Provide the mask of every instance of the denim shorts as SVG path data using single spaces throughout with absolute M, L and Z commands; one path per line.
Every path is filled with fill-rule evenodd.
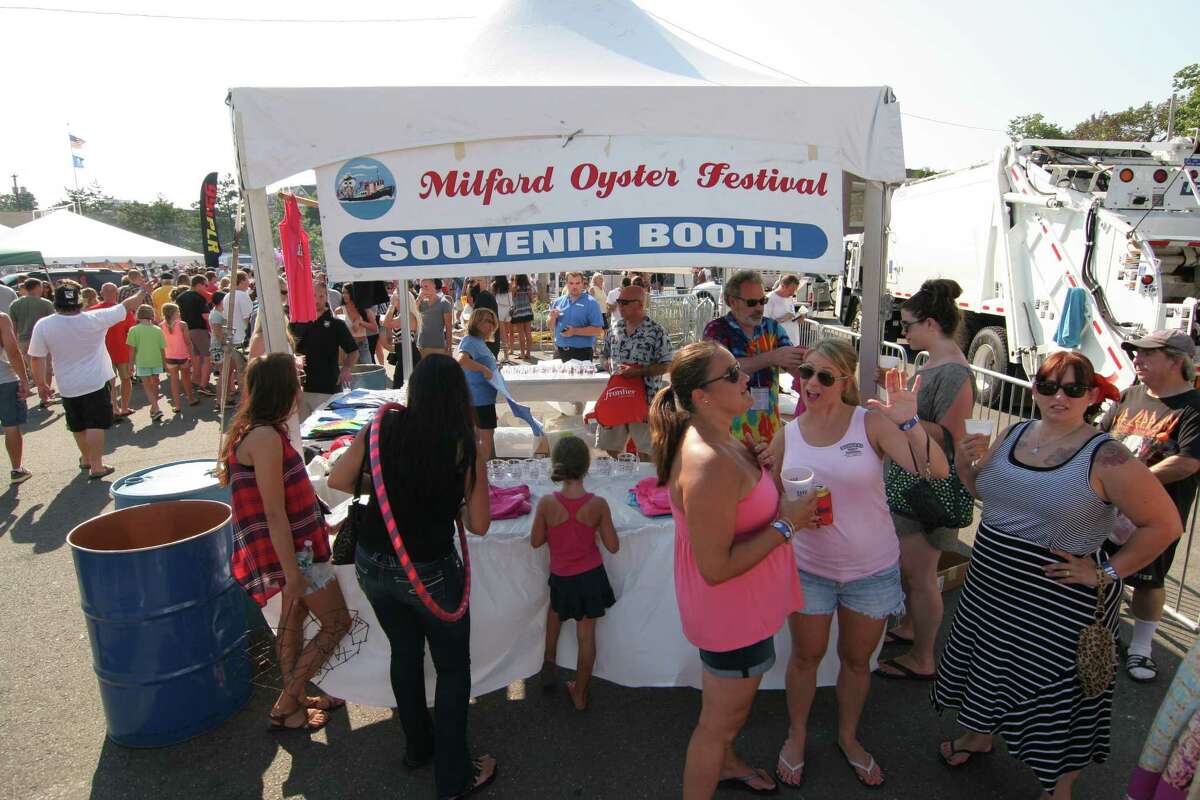
M 799 573 L 804 597 L 804 607 L 800 613 L 808 615 L 832 615 L 839 605 L 873 619 L 882 619 L 904 613 L 904 599 L 898 563 L 882 571 L 859 579 L 843 583 L 809 573 L 801 569 Z
M 715 676 L 725 678 L 745 678 L 761 676 L 770 670 L 775 664 L 776 656 L 773 637 L 769 637 L 756 643 L 730 651 L 717 652 L 700 649 L 700 657 L 705 670 Z
M 301 569 L 301 573 L 308 582 L 308 589 L 305 595 L 312 594 L 322 589 L 337 578 L 331 561 L 313 562 L 309 567 Z
M 18 399 L 19 380 L 0 384 L 0 425 L 6 428 L 19 426 L 27 422 L 27 402 L 23 399 Z

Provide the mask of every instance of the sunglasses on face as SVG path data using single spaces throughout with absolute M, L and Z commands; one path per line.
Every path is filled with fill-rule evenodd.
M 764 297 L 756 299 L 747 299 L 735 296 L 734 299 L 740 300 L 742 302 L 749 308 L 753 308 L 757 306 L 765 306 L 768 301 L 768 298 Z
M 616 301 L 618 305 L 623 306 L 638 303 L 642 301 L 635 299 L 619 299 Z
M 741 374 L 740 365 L 736 363 L 729 367 L 726 371 L 714 378 L 705 381 L 699 386 L 703 387 L 715 382 L 723 380 L 735 385 L 740 380 Z
M 1045 379 L 1039 379 L 1035 381 L 1034 387 L 1037 392 L 1043 396 L 1052 397 L 1056 395 L 1060 389 L 1069 398 L 1077 399 L 1085 396 L 1091 387 L 1081 383 L 1061 383 L 1057 381 Z
M 836 376 L 831 372 L 824 370 L 818 371 L 810 365 L 802 365 L 797 369 L 797 373 L 803 381 L 807 381 L 816 376 L 820 384 L 825 387 L 832 387 L 837 381 L 847 380 L 849 376 Z

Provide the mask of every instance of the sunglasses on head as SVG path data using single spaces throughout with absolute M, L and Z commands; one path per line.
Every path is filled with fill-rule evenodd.
M 741 374 L 740 365 L 736 363 L 716 377 L 705 381 L 699 386 L 703 387 L 715 382 L 723 380 L 735 385 L 740 380 Z
M 809 365 L 802 365 L 796 370 L 801 379 L 805 381 L 809 380 L 815 375 L 822 386 L 829 387 L 833 386 L 838 381 L 847 380 L 849 376 L 836 376 L 832 373 L 826 370 L 817 371 L 815 368 Z
M 757 306 L 765 306 L 768 301 L 768 298 L 764 297 L 756 299 L 747 299 L 740 297 L 734 296 L 734 299 L 740 300 L 742 302 L 749 308 L 753 308 Z
M 1081 383 L 1061 383 L 1057 381 L 1046 379 L 1037 379 L 1034 384 L 1035 391 L 1044 396 L 1051 397 L 1056 395 L 1060 389 L 1069 398 L 1077 399 L 1085 396 L 1091 387 Z

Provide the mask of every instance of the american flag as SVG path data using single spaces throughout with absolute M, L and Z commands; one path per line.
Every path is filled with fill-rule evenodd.
M 72 149 L 81 149 L 86 141 L 74 135 L 69 133 L 70 145 Z

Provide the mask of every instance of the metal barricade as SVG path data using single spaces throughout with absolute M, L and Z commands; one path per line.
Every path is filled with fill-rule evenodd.
M 817 332 L 815 340 L 806 346 L 810 346 L 821 339 L 828 338 L 842 338 L 851 342 L 857 352 L 860 348 L 861 333 L 841 325 L 823 324 L 817 324 Z M 909 362 L 908 353 L 905 347 L 894 342 L 885 341 L 881 343 L 880 353 L 893 356 L 899 359 L 901 368 L 907 371 Z
M 1182 548 L 1184 559 L 1178 577 L 1172 574 L 1167 575 L 1166 584 L 1176 583 L 1173 605 L 1169 602 L 1164 605 L 1164 612 L 1175 621 L 1183 625 L 1193 632 L 1200 631 L 1200 594 L 1193 588 L 1187 587 L 1187 576 L 1190 564 L 1190 553 L 1197 526 L 1197 520 L 1200 516 L 1200 496 L 1197 496 L 1192 505 L 1188 519 L 1183 520 L 1185 528 L 1176 551 Z M 1189 597 L 1191 608 L 1191 615 L 1184 608 L 1184 600 L 1185 588 L 1189 588 Z
M 672 348 L 677 349 L 700 338 L 704 326 L 711 317 L 711 303 L 707 304 L 709 317 L 705 318 L 701 309 L 702 303 L 707 303 L 691 295 L 651 295 L 647 315 L 664 328 L 668 335 Z

